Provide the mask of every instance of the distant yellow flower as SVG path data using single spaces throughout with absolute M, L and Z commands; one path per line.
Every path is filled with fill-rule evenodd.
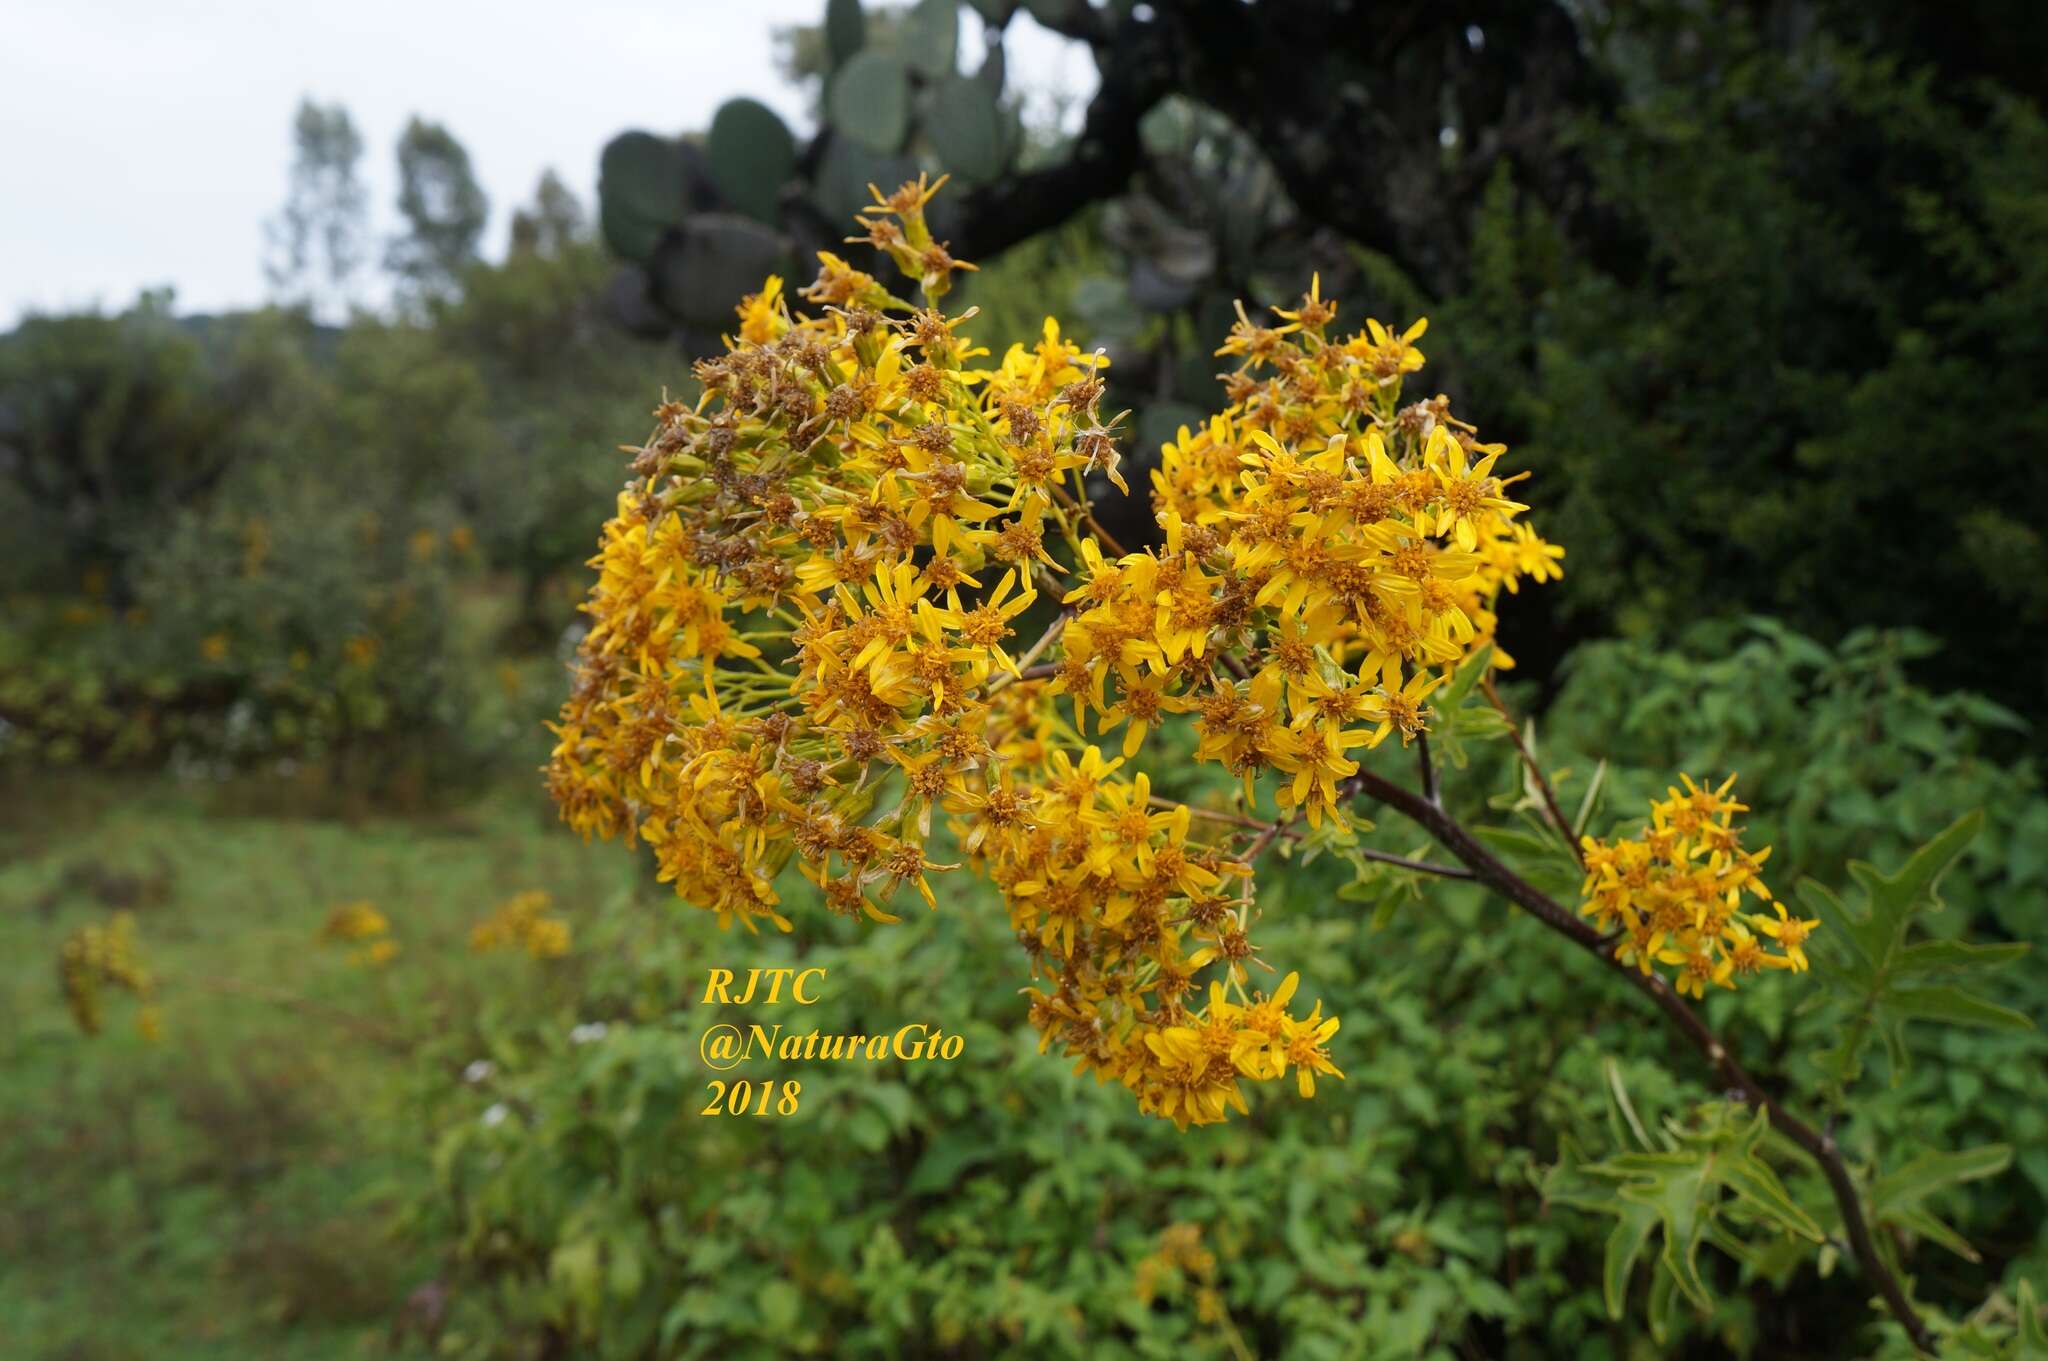
M 103 991 L 109 989 L 128 992 L 143 1004 L 137 1015 L 137 1032 L 150 1041 L 160 1036 L 161 1016 L 153 1002 L 155 983 L 136 946 L 133 913 L 119 912 L 103 924 L 90 924 L 77 928 L 66 937 L 59 950 L 58 971 L 66 1002 L 79 1029 L 86 1035 L 98 1035 L 103 1023 Z
M 470 940 L 472 950 L 482 953 L 503 948 L 522 949 L 534 959 L 558 958 L 568 953 L 571 945 L 570 929 L 566 921 L 546 914 L 552 900 L 544 890 L 530 890 L 515 895 L 499 905 L 491 915 L 472 929 Z
M 357 942 L 386 934 L 391 930 L 388 918 L 368 899 L 342 903 L 331 910 L 320 931 L 321 939 L 333 942 Z
M 349 964 L 365 967 L 377 967 L 387 964 L 399 954 L 400 947 L 391 936 L 391 925 L 387 917 L 369 900 L 360 900 L 341 904 L 331 910 L 319 933 L 324 942 L 358 946 L 347 954 Z

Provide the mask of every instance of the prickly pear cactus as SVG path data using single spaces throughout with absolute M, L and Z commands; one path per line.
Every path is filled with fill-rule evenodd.
M 693 352 L 710 351 L 742 294 L 821 247 L 841 249 L 838 226 L 869 201 L 868 184 L 895 184 L 926 170 L 972 184 L 995 179 L 1010 170 L 1023 139 L 1015 108 L 1003 98 L 1002 24 L 983 15 L 989 50 L 970 75 L 962 72 L 958 0 L 920 0 L 908 7 L 864 9 L 860 0 L 827 0 L 822 17 L 820 128 L 801 143 L 780 116 L 758 100 L 737 97 L 719 108 L 703 136 L 667 136 L 637 130 L 620 133 L 605 147 L 600 160 L 599 217 L 603 237 L 623 266 L 609 293 L 618 322 L 640 335 L 672 335 Z

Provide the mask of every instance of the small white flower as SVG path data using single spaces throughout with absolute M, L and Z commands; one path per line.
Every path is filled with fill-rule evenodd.
M 481 1119 L 483 1125 L 487 1128 L 494 1128 L 501 1124 L 509 1117 L 510 1111 L 508 1106 L 502 1102 L 494 1103 L 483 1112 Z
M 495 1073 L 495 1065 L 488 1060 L 478 1059 L 469 1063 L 463 1070 L 463 1080 L 472 1085 L 478 1085 L 489 1079 Z
M 603 1038 L 608 1030 L 607 1023 L 600 1021 L 577 1024 L 570 1032 L 571 1044 L 582 1045 L 594 1042 Z

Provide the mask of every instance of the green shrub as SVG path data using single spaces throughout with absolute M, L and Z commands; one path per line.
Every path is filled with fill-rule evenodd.
M 578 925 L 579 965 L 539 1002 L 509 1000 L 448 1039 L 421 1080 L 438 1125 L 439 1199 L 416 1208 L 411 1228 L 450 1253 L 457 1305 L 450 1345 L 462 1356 L 513 1356 L 532 1339 L 595 1356 L 1232 1356 L 1225 1332 L 1198 1318 L 1203 1282 L 1148 1264 L 1171 1225 L 1194 1225 L 1216 1260 L 1213 1289 L 1251 1353 L 1263 1357 L 1668 1356 L 1634 1324 L 1607 1320 L 1600 1262 L 1611 1220 L 1546 1202 L 1539 1181 L 1565 1146 L 1611 1150 L 1605 1068 L 1613 1060 L 1646 1124 L 1691 1109 L 1697 1062 L 1644 1020 L 1639 999 L 1474 888 L 1447 881 L 1392 899 L 1379 929 L 1328 855 L 1264 881 L 1262 938 L 1276 955 L 1313 959 L 1322 999 L 1346 1018 L 1336 1055 L 1347 1076 L 1309 1102 L 1265 1092 L 1247 1120 L 1177 1135 L 1037 1050 L 1023 1017 L 1001 904 L 979 886 L 945 896 L 935 917 L 891 929 L 856 929 L 792 892 L 796 937 L 723 933 L 658 890 L 598 905 Z M 1761 622 L 1671 654 L 1619 643 L 1583 652 L 1543 735 L 1548 757 L 1574 768 L 1568 803 L 1604 757 L 1610 808 L 1634 807 L 1675 769 L 1740 770 L 1781 857 L 1768 867 L 1781 894 L 1809 871 L 1839 883 L 1846 856 L 1896 863 L 1895 849 L 1981 802 L 1991 829 L 1946 880 L 1932 931 L 1996 938 L 2040 917 L 2040 867 L 2012 852 L 2048 812 L 2032 770 L 1987 759 L 2010 717 L 1971 696 L 1928 694 L 1902 677 L 1911 639 L 1864 637 L 1834 652 Z M 1942 1193 L 1942 1218 L 1989 1255 L 1976 1267 L 1922 1245 L 1919 1296 L 1952 1313 L 2048 1264 L 2045 1043 L 2039 1034 L 1910 1028 L 1914 1065 L 1895 1083 L 1868 1077 L 1839 1133 L 1854 1157 L 2011 1143 L 2018 1167 Z M 1815 1318 L 1864 1315 L 1862 1281 L 1768 1252 L 1745 1264 L 1705 1254 L 1716 1311 L 1674 1322 L 1703 1346 L 1756 1355 L 1865 1356 L 1889 1330 L 1812 1332 Z M 965 1039 L 955 1063 L 780 1063 L 715 1074 L 698 1057 L 707 1026 L 755 1021 L 832 1034 L 930 1021 Z M 1708 1015 L 1768 1085 L 1804 1088 L 1816 1080 L 1808 1055 L 1834 1037 L 1836 1014 L 1764 986 L 1710 1000 Z M 705 1006 L 710 967 L 825 967 L 817 1006 Z M 801 1081 L 800 1108 L 791 1118 L 702 1114 L 715 1076 Z M 1451 784 L 1513 803 L 1521 782 L 1493 743 Z M 1996 996 L 2037 1010 L 2048 972 L 2037 956 L 2009 971 Z M 1801 1204 L 1827 1204 L 1818 1174 L 1786 1172 Z M 1842 818 L 1840 790 L 1862 785 L 1876 811 Z M 1416 851 L 1387 830 L 1375 835 L 1387 851 Z

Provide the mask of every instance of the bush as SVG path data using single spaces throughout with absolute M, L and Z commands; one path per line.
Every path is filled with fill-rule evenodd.
M 1920 629 L 1945 641 L 1932 674 L 2040 717 L 2048 676 L 2036 637 L 2048 619 L 2048 570 L 2038 526 L 2048 511 L 2048 482 L 2034 453 L 2048 434 L 2048 413 L 2032 375 L 2048 364 L 2037 319 L 2048 306 L 2048 124 L 2035 104 L 1991 87 L 1941 86 L 1933 73 L 1820 37 L 1782 47 L 1737 18 L 1706 27 L 1651 9 L 1607 33 L 1606 60 L 1629 93 L 1622 117 L 1580 130 L 1601 203 L 1635 247 L 1603 256 L 1568 235 L 1501 166 L 1476 227 L 1473 276 L 1462 296 L 1426 304 L 1390 270 L 1374 274 L 1382 291 L 1446 324 L 1446 366 L 1544 476 L 1528 489 L 1559 541 L 1572 545 L 1574 569 L 1559 599 L 1574 638 L 1605 632 L 1670 636 L 1703 615 L 1761 611 L 1831 642 L 1859 627 Z M 1511 638 L 1545 671 L 1556 654 L 1541 601 Z M 1951 445 L 1968 476 L 1939 471 Z
M 203 764 L 326 754 L 374 741 L 446 739 L 460 733 L 469 707 L 467 670 L 457 659 L 458 614 L 452 605 L 450 573 L 473 559 L 473 536 L 427 488 L 450 480 L 465 428 L 483 402 L 473 372 L 438 357 L 417 332 L 363 324 L 340 339 L 331 367 L 320 360 L 302 323 L 281 315 L 248 319 L 237 327 L 237 347 L 258 357 L 269 379 L 261 397 L 235 409 L 232 425 L 210 437 L 234 454 L 204 488 L 188 487 L 126 526 L 122 552 L 88 572 L 84 595 L 22 596 L 0 632 L 0 704 L 8 760 L 129 764 L 173 758 Z
M 1126 1098 L 1041 1055 L 1016 1002 L 1002 905 L 979 887 L 947 895 L 936 917 L 870 931 L 831 920 L 809 896 L 787 905 L 804 934 L 740 939 L 650 893 L 599 904 L 578 924 L 580 973 L 560 977 L 535 1011 L 509 1004 L 438 1048 L 422 1079 L 437 1112 L 441 1200 L 417 1207 L 412 1231 L 451 1254 L 460 1355 L 509 1356 L 534 1335 L 598 1356 L 1231 1356 L 1219 1328 L 1197 1316 L 1197 1279 L 1145 1296 L 1162 1230 L 1193 1224 L 1216 1259 L 1214 1289 L 1255 1356 L 1641 1356 L 1644 1338 L 1605 1316 L 1598 1268 L 1609 1220 L 1549 1206 L 1537 1182 L 1565 1144 L 1611 1149 L 1602 1065 L 1614 1058 L 1644 1121 L 1684 1111 L 1697 1070 L 1616 987 L 1472 890 L 1438 883 L 1373 927 L 1369 902 L 1331 913 L 1347 881 L 1327 857 L 1266 881 L 1264 938 L 1274 955 L 1312 960 L 1324 1003 L 1342 1014 L 1342 1083 L 1305 1104 L 1282 1092 L 1255 1102 L 1250 1120 L 1180 1136 L 1134 1114 Z M 1987 759 L 2011 719 L 1981 699 L 1912 686 L 1901 665 L 1925 643 L 1874 634 L 1829 650 L 1764 619 L 1663 652 L 1638 644 L 1597 644 L 1576 653 L 1543 737 L 1572 803 L 1603 758 L 1608 807 L 1634 807 L 1679 768 L 1743 771 L 1781 892 L 1812 873 L 1837 883 L 1850 856 L 1897 864 L 1901 849 L 1973 805 L 1989 809 L 1987 833 L 1944 881 L 1940 934 L 1998 939 L 2037 933 L 2044 888 L 2031 833 L 2048 815 L 2033 769 Z M 2015 1169 L 1945 1193 L 1945 1219 L 1990 1259 L 1928 1272 L 1919 1289 L 1950 1312 L 2048 1267 L 2048 1062 L 2039 1033 L 1907 1032 L 1915 1062 L 1896 1084 L 1866 1083 L 1844 1135 L 1855 1150 L 2015 1145 Z M 1721 1258 L 1709 1270 L 1718 1312 L 1680 1325 L 1702 1345 L 1753 1355 L 1867 1356 L 1863 1334 L 1815 1321 L 1861 1310 L 1861 1282 L 1767 1259 L 1742 1267 Z M 966 1041 L 958 1062 L 781 1065 L 716 1074 L 697 1057 L 709 1025 L 758 1022 L 833 1034 L 932 1021 Z M 1784 990 L 1760 988 L 1716 1000 L 1707 1011 L 1772 1086 L 1802 1087 L 1815 1077 L 1805 1055 L 1834 1037 L 1832 1012 L 1795 1013 Z M 731 964 L 827 969 L 817 1006 L 705 1005 L 707 970 Z M 801 1081 L 800 1113 L 792 1119 L 702 1115 L 715 1077 Z M 1459 784 L 1516 797 L 1520 774 L 1483 746 Z M 2033 956 L 1993 994 L 2032 1007 L 2048 985 L 2048 963 Z M 1792 1184 L 1804 1204 L 1824 1195 L 1810 1178 Z M 1845 809 L 1843 791 L 1861 787 L 1871 803 Z M 450 1080 L 481 1057 L 487 1077 Z
M 1795 915 L 1763 884 L 1799 870 L 1741 835 L 1730 780 L 1655 800 L 1637 838 L 1603 839 L 1606 766 L 1568 819 L 1552 771 L 1495 692 L 1494 609 L 1555 567 L 1492 471 L 1501 455 L 1438 399 L 1401 403 L 1424 324 L 1331 336 L 1334 307 L 1313 289 L 1271 329 L 1243 316 L 1228 335 L 1227 411 L 1167 447 L 1152 487 L 1164 549 L 1123 551 L 1061 475 L 1118 471 L 1091 363 L 1055 335 L 988 368 L 938 307 L 957 262 L 928 236 L 921 179 L 879 203 L 861 225 L 926 294 L 920 310 L 829 254 L 806 298 L 839 306 L 824 318 L 789 311 L 776 278 L 741 305 L 740 340 L 698 370 L 713 400 L 665 407 L 610 520 L 548 787 L 576 830 L 640 843 L 698 916 L 657 945 L 615 945 L 603 1011 L 462 1037 L 491 1056 L 443 1055 L 490 1103 L 456 1115 L 437 1153 L 450 1204 L 438 1215 L 497 1310 L 555 1346 L 606 1354 L 1156 1355 L 1190 1346 L 1249 1355 L 1630 1353 L 1630 1278 L 1654 1238 L 1647 1332 L 1659 1346 L 1695 1329 L 1747 1346 L 1813 1346 L 1812 1323 L 1876 1289 L 1891 1315 L 1874 1340 L 1931 1349 L 1984 1284 L 1903 1279 L 1909 1237 L 1976 1258 L 1951 1223 L 1964 1185 L 2006 1171 L 2012 1147 L 1985 1143 L 1897 1163 L 1934 1122 L 1881 1096 L 1863 1113 L 1864 1057 L 1879 1037 L 1895 1089 L 1910 1079 L 1932 1021 L 1999 1031 L 1983 1070 L 2026 1092 L 2042 1046 L 2020 1010 L 2039 977 L 1958 987 L 2025 948 L 1953 939 L 1937 889 L 1982 819 L 1953 821 L 1894 873 L 1851 863 L 1852 901 L 1802 882 Z M 778 1000 L 719 997 L 703 917 L 807 936 L 748 944 L 734 963 L 842 980 L 760 1055 Z M 946 895 L 977 914 L 908 940 L 816 930 L 820 916 L 896 924 L 891 895 L 966 865 L 994 888 Z M 952 998 L 961 1051 L 946 1058 L 827 1037 L 886 1035 L 905 996 Z M 1932 702 L 1890 679 L 1864 702 L 1925 730 L 2014 720 L 1981 701 Z M 1642 1004 L 1663 1014 L 1723 1094 L 1691 1100 Z M 985 957 L 997 940 L 1023 947 L 1029 1004 L 1007 1003 Z M 1504 901 L 1579 949 L 1575 972 L 1498 919 Z M 1310 985 L 1258 976 L 1278 942 L 1316 963 Z M 1188 1136 L 1174 1140 L 1074 1085 L 1083 1074 Z M 1967 1141 L 2008 1125 L 1964 1100 L 1951 1115 Z M 1076 1065 L 1065 1079 L 1027 1057 L 1027 1026 Z M 1040 626 L 1021 617 L 1028 581 L 1064 604 Z M 1377 807 L 1423 842 L 1404 846 L 1355 814 Z M 1747 1030 L 1771 1042 L 1753 1075 L 1733 1050 Z M 1347 1081 L 1324 1005 L 1346 1014 Z M 1824 1282 L 1845 1242 L 1856 1283 Z M 1839 834 L 1795 852 L 1861 849 Z M 1278 1078 L 1312 1102 L 1267 1101 Z M 721 1076 L 689 1080 L 689 1049 Z

